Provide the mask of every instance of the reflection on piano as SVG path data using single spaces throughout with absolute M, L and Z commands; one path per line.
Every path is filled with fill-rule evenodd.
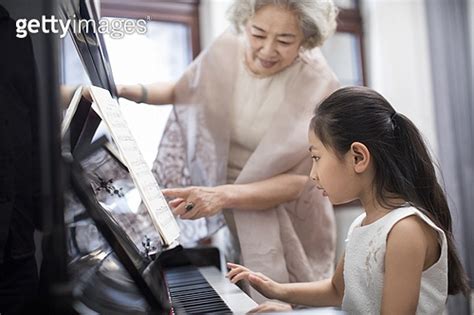
M 110 314 L 168 312 L 172 310 L 176 314 L 209 313 L 244 313 L 257 305 L 236 286 L 227 281 L 216 267 L 196 267 L 191 264 L 191 259 L 180 246 L 172 249 L 163 249 L 158 235 L 148 218 L 148 213 L 142 209 L 144 204 L 136 200 L 137 194 L 131 178 L 124 168 L 101 143 L 91 145 L 93 152 L 74 164 L 72 175 L 75 194 L 68 193 L 66 219 L 70 260 L 70 268 L 74 290 L 74 295 L 77 299 L 76 307 L 79 312 L 91 311 Z M 96 179 L 106 173 L 113 177 L 113 182 L 120 186 L 123 195 L 116 194 L 111 190 L 96 190 Z
M 72 155 L 71 180 L 72 186 L 65 195 L 65 219 L 69 261 L 68 268 L 73 288 L 75 310 L 81 313 L 127 314 L 166 313 L 244 313 L 257 305 L 236 286 L 223 277 L 217 266 L 194 265 L 197 249 L 184 249 L 179 246 L 165 249 L 159 235 L 150 220 L 145 207 L 125 165 L 109 145 L 103 142 L 91 143 L 101 119 L 84 99 L 79 104 L 65 137 L 64 148 L 70 148 Z M 90 32 L 79 35 L 70 33 L 80 58 L 92 84 L 106 89 L 115 95 L 115 87 L 103 39 L 100 34 Z M 61 0 L 61 10 L 63 18 L 98 19 L 93 0 Z M 209 256 L 218 257 L 218 253 L 206 249 Z

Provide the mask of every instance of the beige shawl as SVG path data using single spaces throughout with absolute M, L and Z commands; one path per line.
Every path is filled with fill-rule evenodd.
M 225 184 L 230 137 L 229 112 L 233 93 L 242 93 L 246 91 L 234 91 L 234 81 L 240 59 L 238 55 L 241 43 L 236 35 L 228 31 L 219 38 L 191 64 L 176 86 L 176 100 L 173 113 L 167 125 L 153 169 L 162 187 L 176 187 L 192 185 L 212 186 Z M 259 271 L 280 282 L 312 281 L 328 277 L 333 273 L 335 250 L 335 229 L 333 208 L 309 180 L 304 191 L 297 200 L 280 205 L 272 209 L 250 211 L 244 210 L 224 210 L 227 223 L 239 241 L 243 264 L 255 271 Z M 318 48 L 301 54 L 292 66 L 299 67 L 299 71 L 292 71 L 284 95 L 270 127 L 235 182 L 241 184 L 263 180 L 284 173 L 309 174 L 311 161 L 308 151 L 307 133 L 310 119 L 315 106 L 338 87 L 338 82 Z M 210 234 L 223 223 L 222 214 L 187 226 L 190 230 L 205 226 Z M 251 292 L 253 298 L 260 302 L 264 299 L 255 292 Z M 186 223 L 181 222 L 182 227 L 186 227 Z

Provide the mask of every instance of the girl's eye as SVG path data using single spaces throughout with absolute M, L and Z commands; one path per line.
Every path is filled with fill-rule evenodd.
M 318 156 L 311 156 L 312 159 L 317 162 L 318 161 L 320 160 L 320 157 Z
M 252 34 L 252 36 L 259 39 L 263 39 L 265 37 L 262 35 Z

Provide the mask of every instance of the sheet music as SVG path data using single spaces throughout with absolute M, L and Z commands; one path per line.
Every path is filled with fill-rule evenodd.
M 79 86 L 76 90 L 66 111 L 66 113 L 63 119 L 61 131 L 61 136 L 63 139 L 68 129 L 73 117 L 75 112 L 76 112 L 77 108 L 82 96 L 82 86 Z
M 91 86 L 91 94 L 94 101 L 97 105 L 98 110 L 108 127 L 124 161 L 127 166 L 134 181 L 147 208 L 154 225 L 162 237 L 165 244 L 170 245 L 178 240 L 179 234 L 179 228 L 175 219 L 153 175 L 145 161 L 141 152 L 138 147 L 136 142 L 132 135 L 116 101 L 111 96 L 107 90 L 97 87 Z

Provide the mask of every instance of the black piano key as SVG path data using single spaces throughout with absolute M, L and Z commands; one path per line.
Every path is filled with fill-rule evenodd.
M 183 306 L 183 309 L 190 312 L 198 312 L 196 311 L 204 312 L 208 312 L 212 311 L 214 312 L 218 310 L 226 309 L 228 307 L 223 303 L 212 303 L 214 304 L 204 305 L 200 305 L 192 306 L 194 305 Z
M 196 298 L 187 300 L 185 299 L 175 300 L 179 303 L 189 305 L 194 303 L 196 305 L 201 305 L 207 303 L 209 304 L 217 302 L 222 302 L 222 300 L 219 296 L 215 296 L 213 297 L 209 297 L 205 299 L 201 298 L 202 299 Z
M 183 301 L 179 301 L 178 304 L 184 308 L 195 307 L 201 307 L 220 306 L 225 305 L 222 301 L 217 299 L 212 299 L 214 300 L 207 300 Z
M 214 303 L 207 305 L 195 305 L 197 306 L 189 305 L 185 305 L 179 304 L 175 305 L 175 308 L 178 308 L 186 311 L 186 313 L 213 313 L 220 312 L 227 313 L 231 312 L 226 305 L 222 302 L 223 303 Z
M 201 294 L 184 295 L 176 296 L 172 296 L 172 299 L 175 300 L 175 299 L 180 301 L 195 300 L 204 299 L 204 300 L 213 298 L 216 296 L 220 298 L 218 295 L 215 295 L 207 293 L 199 293 Z
M 194 308 L 190 307 L 184 309 L 188 313 L 202 314 L 203 313 L 231 313 L 231 312 L 225 304 L 223 306 L 219 307 L 211 306 L 213 307 L 198 307 Z
M 211 298 L 215 296 L 214 294 L 210 293 L 200 293 L 196 294 L 191 294 L 187 295 L 175 296 L 173 298 L 174 300 L 179 301 L 184 300 L 182 301 L 188 300 L 203 299 L 207 298 Z
M 199 284 L 197 285 L 191 285 L 184 287 L 174 288 L 170 288 L 169 291 L 172 292 L 177 292 L 192 291 L 202 289 L 207 289 L 209 285 L 207 284 Z
M 213 292 L 212 288 L 203 287 L 201 288 L 194 288 L 190 290 L 190 289 L 183 288 L 179 290 L 171 290 L 169 291 L 171 295 L 181 296 L 182 295 L 194 293 L 200 293 Z

